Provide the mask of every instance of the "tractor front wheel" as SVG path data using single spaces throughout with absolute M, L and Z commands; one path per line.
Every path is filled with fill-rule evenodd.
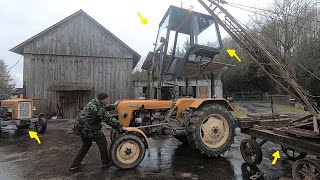
M 131 133 L 125 133 L 115 137 L 117 139 L 114 139 L 110 148 L 110 156 L 113 163 L 119 168 L 124 169 L 128 169 L 133 168 L 139 165 L 142 161 L 145 155 L 146 149 L 143 141 L 141 137 L 135 134 Z
M 206 104 L 195 110 L 191 116 L 187 125 L 187 133 L 189 142 L 194 148 L 199 150 L 203 154 L 207 155 L 209 157 L 216 157 L 228 150 L 233 142 L 234 138 L 234 119 L 231 114 L 224 106 L 217 104 Z

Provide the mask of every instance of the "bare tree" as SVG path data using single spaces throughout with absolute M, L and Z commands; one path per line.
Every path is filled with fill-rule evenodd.
M 315 18 L 317 14 L 316 10 L 312 1 L 308 0 L 274 0 L 272 7 L 268 11 L 264 11 L 264 15 L 259 15 L 255 18 L 254 23 L 259 31 L 259 36 L 261 43 L 265 45 L 273 54 L 279 57 L 288 68 L 289 72 L 296 78 L 295 64 L 283 55 L 293 56 L 300 42 L 306 37 L 310 36 L 312 31 L 311 29 L 312 25 L 316 20 Z
M 15 88 L 15 83 L 13 82 L 13 78 L 10 74 L 9 70 L 3 59 L 0 59 L 0 95 L 8 95 L 12 93 L 14 86 Z

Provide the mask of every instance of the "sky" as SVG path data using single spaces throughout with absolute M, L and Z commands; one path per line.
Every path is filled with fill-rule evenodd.
M 39 33 L 79 10 L 81 9 L 97 21 L 143 57 L 145 57 L 149 51 L 153 51 L 153 43 L 155 42 L 159 23 L 170 5 L 181 7 L 188 9 L 192 5 L 194 11 L 200 12 L 208 14 L 204 8 L 200 4 L 197 0 L 89 0 L 0 0 L 0 59 L 4 59 L 9 68 L 11 73 L 15 79 L 16 87 L 22 87 L 23 77 L 23 58 L 21 55 L 8 51 L 12 48 Z M 247 22 L 251 13 L 235 8 L 225 6 L 226 9 L 234 16 L 243 22 Z M 229 0 L 229 2 L 258 7 L 266 7 L 268 0 Z M 138 12 L 144 17 L 148 19 L 148 24 L 141 24 L 139 19 Z

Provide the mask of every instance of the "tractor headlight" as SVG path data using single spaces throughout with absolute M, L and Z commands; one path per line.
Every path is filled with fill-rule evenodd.
M 123 118 L 125 118 L 129 115 L 128 114 L 127 112 L 123 112 Z

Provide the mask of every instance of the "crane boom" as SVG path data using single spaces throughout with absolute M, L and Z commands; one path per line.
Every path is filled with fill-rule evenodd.
M 313 118 L 313 126 L 314 132 L 319 133 L 318 123 L 319 115 L 319 109 L 313 103 L 312 99 L 310 99 L 302 88 L 296 82 L 289 73 L 282 62 L 278 58 L 274 56 L 258 43 L 252 35 L 248 33 L 246 29 L 242 27 L 238 21 L 225 9 L 217 2 L 213 0 L 207 0 L 207 4 L 202 0 L 198 0 L 199 2 L 211 15 L 240 46 L 240 47 L 244 49 L 258 66 L 274 81 L 280 86 L 288 93 L 292 96 L 312 114 Z

